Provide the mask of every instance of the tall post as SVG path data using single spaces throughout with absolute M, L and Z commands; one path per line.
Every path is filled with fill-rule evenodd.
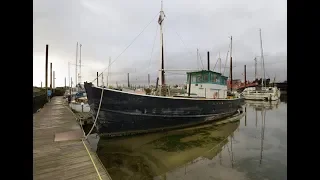
M 66 76 L 65 78 L 65 91 L 66 89 Z
M 41 82 L 41 89 L 42 87 L 42 80 Z
M 128 72 L 127 74 L 127 79 L 128 89 L 130 87 L 129 74 Z
M 72 77 L 70 77 L 70 85 L 69 92 L 70 90 L 70 95 L 71 97 L 72 89 Z
M 52 63 L 50 63 L 50 88 L 52 92 Z
M 150 74 L 148 74 L 148 85 L 150 88 Z
M 246 79 L 246 65 L 244 65 L 244 85 L 246 89 L 246 82 L 247 84 Z
M 208 68 L 208 72 L 210 69 L 210 55 L 208 50 L 207 55 L 207 60 L 208 66 L 207 64 Z
M 99 75 L 97 71 L 96 75 L 97 73 L 97 88 L 98 86 L 98 77 Z
M 233 80 L 232 73 L 233 75 L 232 70 L 232 37 L 231 35 L 231 39 L 230 54 L 230 87 L 231 93 L 233 88 L 232 85 L 233 87 L 233 82 L 232 82 Z
M 189 73 L 189 77 L 188 80 L 189 78 L 188 85 L 189 83 L 188 92 L 188 96 L 190 96 L 191 88 L 191 73 Z
M 48 90 L 48 50 L 49 46 L 47 43 L 46 47 L 46 51 L 45 64 L 45 87 L 46 93 L 47 95 L 48 93 L 47 94 Z M 47 96 L 47 102 L 49 99 L 48 95 Z
M 55 71 L 53 71 L 53 91 L 55 91 Z

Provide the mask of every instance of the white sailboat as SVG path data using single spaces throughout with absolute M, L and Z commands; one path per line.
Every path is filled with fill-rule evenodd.
M 276 101 L 280 99 L 281 92 L 279 91 L 281 90 L 276 87 L 267 87 L 265 81 L 264 83 L 265 77 L 265 73 L 264 60 L 262 44 L 261 29 L 260 30 L 260 36 L 261 54 L 261 62 L 263 74 L 262 82 L 262 86 L 260 87 L 249 87 L 245 89 L 244 90 L 241 94 L 246 100 L 260 100 L 265 101 L 263 100 L 272 101 Z
M 76 91 L 72 93 L 72 97 L 74 97 L 74 99 L 69 103 L 69 107 L 74 111 L 79 112 L 83 112 L 87 113 L 90 112 L 90 106 L 89 106 L 87 97 L 86 93 L 82 93 L 83 94 L 79 96 L 78 92 L 79 93 L 81 94 L 81 73 L 81 50 L 82 44 L 80 44 L 80 51 L 79 68 L 80 72 L 78 75 L 77 68 L 78 64 L 77 60 L 78 48 L 78 44 L 77 42 L 76 59 L 76 76 L 78 76 L 79 77 L 75 79 L 77 80 L 78 78 L 79 82 L 80 83 L 76 84 Z

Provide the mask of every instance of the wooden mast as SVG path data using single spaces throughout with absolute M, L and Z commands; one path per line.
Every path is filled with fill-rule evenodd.
M 163 88 L 161 87 L 165 85 L 164 67 L 164 51 L 163 34 L 163 22 L 165 15 L 164 16 L 163 5 L 163 1 L 161 0 L 161 9 L 159 17 L 158 22 L 160 26 L 160 36 L 161 50 L 160 67 L 159 81 L 160 89 L 160 96 L 165 95 L 165 93 L 163 93 Z

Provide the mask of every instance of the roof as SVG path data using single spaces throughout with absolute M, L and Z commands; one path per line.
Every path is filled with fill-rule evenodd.
M 209 70 L 201 70 L 199 71 L 195 71 L 187 72 L 187 74 L 197 73 L 210 72 L 217 74 L 223 77 L 228 78 L 228 77 L 221 74 L 221 73 Z

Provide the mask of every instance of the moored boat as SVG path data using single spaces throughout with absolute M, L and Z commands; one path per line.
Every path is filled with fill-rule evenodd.
M 208 69 L 200 71 L 187 72 L 187 79 L 188 83 L 187 87 L 188 94 L 182 96 L 176 97 L 167 96 L 168 91 L 165 81 L 164 71 L 163 40 L 162 28 L 164 17 L 164 13 L 161 7 L 160 16 L 158 22 L 160 26 L 161 58 L 158 83 L 154 95 L 148 95 L 140 93 L 129 92 L 100 87 L 96 87 L 91 83 L 84 82 L 84 87 L 86 91 L 89 105 L 95 119 L 95 125 L 99 134 L 112 136 L 152 132 L 191 126 L 203 123 L 207 123 L 234 115 L 244 103 L 244 99 L 237 97 L 227 97 L 227 77 L 219 73 L 210 70 L 209 55 L 208 51 Z M 230 59 L 232 62 L 232 57 L 230 54 Z

